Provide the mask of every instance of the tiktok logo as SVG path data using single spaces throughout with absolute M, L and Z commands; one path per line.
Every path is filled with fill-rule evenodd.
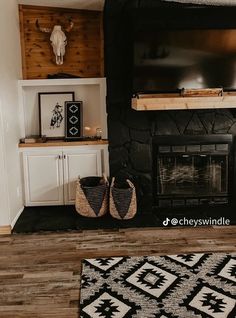
M 167 218 L 163 221 L 163 226 L 168 226 L 170 220 L 171 219 Z

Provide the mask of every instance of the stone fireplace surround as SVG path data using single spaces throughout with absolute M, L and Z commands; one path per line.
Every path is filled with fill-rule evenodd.
M 107 81 L 107 101 L 109 148 L 110 162 L 110 174 L 119 178 L 130 178 L 135 184 L 137 191 L 139 213 L 145 214 L 149 214 L 153 212 L 153 200 L 152 141 L 153 136 L 174 135 L 196 135 L 229 134 L 236 135 L 236 120 L 234 110 L 200 110 L 192 111 L 188 110 L 139 112 L 131 109 L 132 85 L 132 30 L 131 11 L 138 9 L 140 10 L 149 8 L 157 10 L 164 4 L 160 1 L 150 0 L 141 1 L 123 0 L 107 0 L 105 4 L 104 20 L 105 38 L 105 70 Z M 165 6 L 180 8 L 185 7 L 179 4 L 165 3 Z

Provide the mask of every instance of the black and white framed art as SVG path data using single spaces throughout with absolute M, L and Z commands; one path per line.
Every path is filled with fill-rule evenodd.
M 83 129 L 82 130 L 83 125 L 82 120 L 82 105 L 83 105 L 82 101 L 76 101 L 70 102 L 72 101 L 66 101 L 65 104 L 65 139 L 68 140 L 78 139 L 82 137 L 82 133 Z
M 74 92 L 44 92 L 38 93 L 39 103 L 39 112 L 40 136 L 46 136 L 47 139 L 58 139 L 65 138 L 65 102 L 70 101 L 74 101 Z

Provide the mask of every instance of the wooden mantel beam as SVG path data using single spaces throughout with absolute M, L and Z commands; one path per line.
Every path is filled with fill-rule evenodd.
M 141 111 L 167 110 L 184 110 L 201 109 L 205 109 L 236 108 L 236 92 L 224 92 L 222 96 L 211 96 L 191 97 L 187 97 L 179 96 L 176 94 L 172 94 L 174 95 L 169 94 L 165 96 L 164 94 L 148 95 L 147 94 L 132 98 L 132 107 L 134 110 Z

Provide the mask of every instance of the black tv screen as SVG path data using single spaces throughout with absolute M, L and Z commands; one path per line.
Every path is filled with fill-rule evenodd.
M 141 32 L 135 37 L 134 46 L 134 58 L 133 93 L 148 92 L 170 92 L 185 88 L 201 89 L 204 88 L 222 88 L 225 90 L 231 90 L 236 89 L 236 29 L 210 29 L 198 30 L 164 30 L 149 32 Z

